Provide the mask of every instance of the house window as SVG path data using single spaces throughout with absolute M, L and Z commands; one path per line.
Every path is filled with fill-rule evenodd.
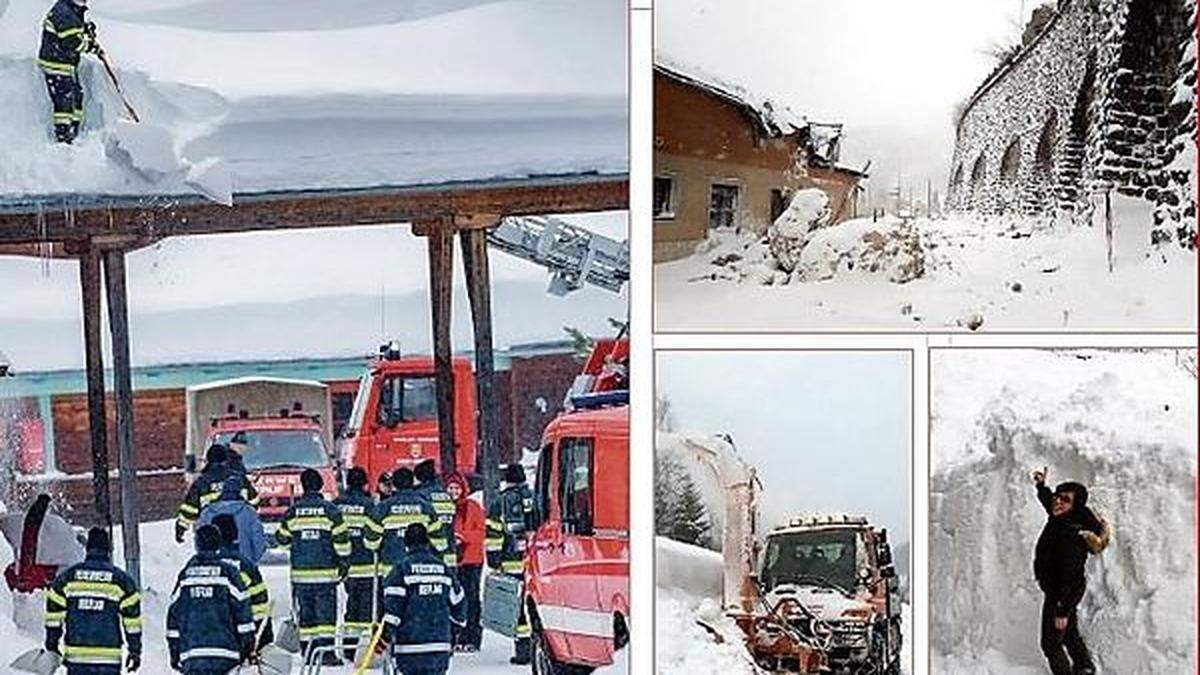
M 709 219 L 711 229 L 726 228 L 732 228 L 736 226 L 736 216 L 738 208 L 739 194 L 739 189 L 736 185 L 718 184 L 712 184 L 711 189 Z
M 654 177 L 654 189 L 653 216 L 657 219 L 668 219 L 675 217 L 675 182 L 673 178 L 668 176 Z
M 787 202 L 784 193 L 781 189 L 772 189 L 770 192 L 770 219 L 772 223 L 781 216 L 787 207 Z

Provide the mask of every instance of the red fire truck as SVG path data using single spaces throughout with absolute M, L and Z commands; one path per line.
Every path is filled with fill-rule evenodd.
M 188 431 L 187 469 L 189 474 L 198 471 L 206 448 L 215 443 L 229 446 L 241 454 L 250 479 L 260 496 L 259 514 L 265 522 L 277 521 L 285 514 L 295 496 L 302 492 L 299 480 L 301 472 L 308 467 L 318 470 L 324 479 L 326 496 L 332 498 L 337 492 L 336 472 L 330 448 L 330 408 L 328 387 L 320 382 L 271 378 L 242 378 L 189 387 L 187 391 Z
M 540 523 L 529 539 L 525 564 L 525 600 L 534 634 L 534 675 L 562 675 L 582 672 L 613 663 L 614 653 L 626 646 L 629 635 L 629 471 L 628 340 L 600 340 L 572 389 L 569 408 L 545 429 L 536 476 L 535 492 Z
M 343 468 L 360 467 L 366 470 L 372 487 L 380 474 L 401 467 L 412 468 L 424 459 L 432 459 L 440 465 L 439 437 L 433 357 L 418 355 L 404 356 L 395 342 L 381 348 L 379 357 L 372 362 L 361 380 L 350 417 L 338 441 L 338 457 Z M 457 470 L 469 474 L 475 472 L 477 439 L 475 384 L 471 363 L 465 358 L 453 358 L 455 441 Z

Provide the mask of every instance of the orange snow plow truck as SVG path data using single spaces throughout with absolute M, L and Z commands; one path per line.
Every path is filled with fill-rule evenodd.
M 249 478 L 259 495 L 259 514 L 265 525 L 280 520 L 290 506 L 294 497 L 301 494 L 300 475 L 305 468 L 314 468 L 323 475 L 327 497 L 335 497 L 337 486 L 336 473 L 332 455 L 331 401 L 328 386 L 321 382 L 275 378 L 240 378 L 192 386 L 186 390 L 187 422 L 185 467 L 190 481 L 201 468 L 206 449 L 214 443 L 222 444 L 241 454 Z

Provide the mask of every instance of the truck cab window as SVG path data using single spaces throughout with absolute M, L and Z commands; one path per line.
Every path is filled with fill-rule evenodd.
M 433 376 L 409 376 L 391 375 L 386 377 L 381 387 L 377 418 L 378 423 L 384 426 L 393 426 L 400 423 L 436 419 L 436 400 Z
M 569 532 L 579 535 L 591 535 L 593 528 L 593 497 L 594 487 L 592 457 L 592 439 L 564 439 L 560 444 L 559 450 L 560 462 L 560 500 L 564 525 L 569 528 Z
M 547 444 L 542 449 L 538 461 L 536 482 L 535 486 L 536 514 L 539 524 L 549 517 L 551 501 L 551 483 L 553 460 L 553 444 Z

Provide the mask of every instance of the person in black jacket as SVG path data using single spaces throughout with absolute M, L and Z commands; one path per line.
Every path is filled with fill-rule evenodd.
M 1095 671 L 1094 662 L 1078 628 L 1077 608 L 1086 591 L 1085 565 L 1089 549 L 1096 551 L 1095 541 L 1102 538 L 1106 544 L 1108 535 L 1107 527 L 1087 506 L 1088 492 L 1085 486 L 1076 482 L 1063 482 L 1052 492 L 1046 485 L 1046 469 L 1033 473 L 1038 499 L 1049 516 L 1036 544 L 1034 559 L 1034 575 L 1045 596 L 1041 620 L 1041 648 L 1054 675 L 1092 675 Z
M 41 41 L 38 62 L 46 81 L 47 89 L 53 105 L 53 123 L 56 142 L 71 144 L 77 136 L 83 120 L 83 91 L 77 74 L 81 55 L 87 53 L 100 54 L 101 50 L 96 40 L 95 24 L 86 20 L 87 0 L 57 0 L 43 20 Z
M 231 672 L 252 655 L 255 637 L 255 628 L 249 594 L 243 584 L 238 569 L 220 559 L 221 534 L 215 525 L 202 525 L 195 533 L 196 553 L 186 564 L 178 576 L 167 613 L 167 635 L 170 663 L 173 669 L 189 675 L 206 675 Z
M 382 527 L 374 520 L 375 500 L 366 490 L 368 479 L 366 471 L 360 467 L 353 467 L 346 472 L 346 489 L 334 502 L 342 514 L 351 545 L 351 552 L 347 559 L 347 573 L 344 582 L 346 601 L 343 619 L 343 652 L 346 659 L 352 662 L 361 637 L 369 638 L 378 613 L 376 602 L 378 583 L 378 570 L 376 556 L 382 536 Z
M 119 675 L 122 671 L 122 644 L 126 649 L 125 669 L 132 673 L 140 668 L 142 649 L 142 622 L 139 589 L 130 576 L 111 562 L 112 546 L 107 530 L 92 527 L 87 536 L 87 556 L 84 562 L 72 566 L 60 574 L 46 592 L 45 619 L 45 650 L 63 655 L 68 675 Z

